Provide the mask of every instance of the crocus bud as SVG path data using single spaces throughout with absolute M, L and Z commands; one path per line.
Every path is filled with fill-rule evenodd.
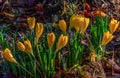
M 31 43 L 29 40 L 25 40 L 27 41 L 24 41 L 25 51 L 27 53 L 33 54 L 33 51 Z
M 105 32 L 103 36 L 101 45 L 106 45 L 107 44 L 112 40 L 114 36 L 111 34 L 110 33 L 108 30 L 107 32 Z
M 67 26 L 65 21 L 64 20 L 60 20 L 59 23 L 59 27 L 66 35 L 66 32 Z
M 113 19 L 110 21 L 109 27 L 110 29 L 111 34 L 112 33 L 114 33 L 117 29 L 119 25 L 119 22 L 117 20 Z
M 36 33 L 36 41 L 37 43 L 39 39 L 43 32 L 43 24 L 41 23 L 37 23 L 35 31 Z
M 34 29 L 36 20 L 35 17 L 29 17 L 28 19 L 27 17 L 28 26 L 29 24 L 29 28 L 32 32 L 32 29 Z
M 49 47 L 52 48 L 53 44 L 54 46 L 55 38 L 55 34 L 53 33 L 48 33 L 47 35 L 47 39 Z
M 17 62 L 13 56 L 11 52 L 7 47 L 2 53 L 4 59 L 8 61 L 13 63 L 17 63 Z
M 19 41 L 17 41 L 17 47 L 20 51 L 24 51 L 25 49 L 25 47 L 23 43 Z
M 63 33 L 59 38 L 57 45 L 57 50 L 59 50 L 66 46 L 66 45 L 68 41 L 68 36 L 64 36 Z

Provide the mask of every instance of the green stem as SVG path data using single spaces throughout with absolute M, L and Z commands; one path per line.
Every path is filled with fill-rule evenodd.
M 102 52 L 103 51 L 104 51 L 102 47 L 100 46 L 99 46 Z
M 51 49 L 50 47 L 49 51 L 48 55 L 49 53 L 48 58 L 48 70 L 47 68 L 48 72 L 48 77 L 50 77 L 51 73 L 51 63 L 52 65 L 51 60 L 52 62 L 51 57 Z
M 43 62 L 41 56 L 39 52 L 40 52 L 38 46 L 38 44 L 36 45 L 37 49 L 37 53 L 40 60 L 40 64 L 42 65 L 40 65 L 42 69 L 44 69 L 43 66 Z
M 53 58 L 54 60 L 58 52 L 58 49 L 56 49 L 53 55 Z
M 71 66 L 72 60 L 72 58 L 70 50 L 70 41 L 69 39 L 68 48 L 68 55 L 67 60 L 68 66 Z
M 40 56 L 40 52 L 41 53 L 39 49 L 38 44 L 36 45 L 37 49 L 37 53 L 39 58 L 40 63 L 39 66 L 40 64 L 40 68 L 42 72 L 41 72 L 45 78 L 47 78 L 46 75 L 46 65 L 45 67 L 42 57 L 41 59 L 42 55 L 41 57 L 42 53 Z M 41 45 L 40 43 L 40 47 L 43 47 Z M 43 52 L 43 51 L 42 50 L 42 52 Z
M 33 54 L 34 60 L 34 70 L 35 78 L 37 78 L 36 67 L 36 61 L 37 63 L 35 56 Z
M 23 69 L 29 74 L 33 77 L 35 76 L 21 65 L 18 63 L 16 64 L 21 67 Z

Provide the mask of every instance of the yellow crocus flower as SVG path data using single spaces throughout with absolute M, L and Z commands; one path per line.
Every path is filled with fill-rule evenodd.
M 111 34 L 112 33 L 114 33 L 117 29 L 119 25 L 119 22 L 117 20 L 113 19 L 110 21 L 109 27 L 110 29 Z
M 52 48 L 53 44 L 54 46 L 55 38 L 56 38 L 54 33 L 48 33 L 47 35 L 47 39 L 49 47 L 50 48 Z
M 73 21 L 74 23 L 73 22 L 74 26 L 74 27 L 76 31 L 82 33 L 83 35 L 86 30 L 88 26 L 90 21 L 89 18 L 81 17 L 77 16 L 79 17 L 75 17 Z
M 59 27 L 66 35 L 66 31 L 67 27 L 65 20 L 59 20 Z
M 98 10 L 93 13 L 96 15 L 101 15 L 102 17 L 106 17 L 108 15 L 102 11 Z
M 27 17 L 28 26 L 29 24 L 29 28 L 32 32 L 32 29 L 34 29 L 36 20 L 35 17 L 29 17 L 28 19 Z
M 57 50 L 59 50 L 63 48 L 65 45 L 66 47 L 66 45 L 68 41 L 68 36 L 64 36 L 63 33 L 59 38 L 57 45 Z
M 36 41 L 37 43 L 39 39 L 43 32 L 43 24 L 41 23 L 37 23 L 35 31 L 36 33 Z
M 24 51 L 25 49 L 25 47 L 23 43 L 19 41 L 17 41 L 17 47 L 20 51 Z
M 13 56 L 11 52 L 7 47 L 2 53 L 3 58 L 10 62 L 14 63 L 18 63 L 17 62 Z
M 79 16 L 74 14 L 70 17 L 70 27 L 71 29 L 74 25 L 74 19 Z
M 24 41 L 25 51 L 27 53 L 33 54 L 33 51 L 31 43 L 29 40 L 25 40 L 27 41 Z
M 97 55 L 93 49 L 90 54 L 90 61 L 92 62 L 96 61 L 97 57 Z
M 105 32 L 103 36 L 101 45 L 106 45 L 107 44 L 112 40 L 114 36 L 111 34 L 110 33 L 108 30 L 107 32 Z
M 86 30 L 88 26 L 90 21 L 89 18 L 87 18 L 81 17 L 84 19 L 83 24 L 84 25 L 81 25 L 80 29 L 80 33 L 84 34 L 84 33 Z
M 80 21 L 83 20 L 79 17 L 75 17 L 77 18 L 74 18 L 73 23 L 75 25 L 73 25 L 77 33 L 78 32 L 80 31 L 80 26 L 83 25 L 83 22 Z

